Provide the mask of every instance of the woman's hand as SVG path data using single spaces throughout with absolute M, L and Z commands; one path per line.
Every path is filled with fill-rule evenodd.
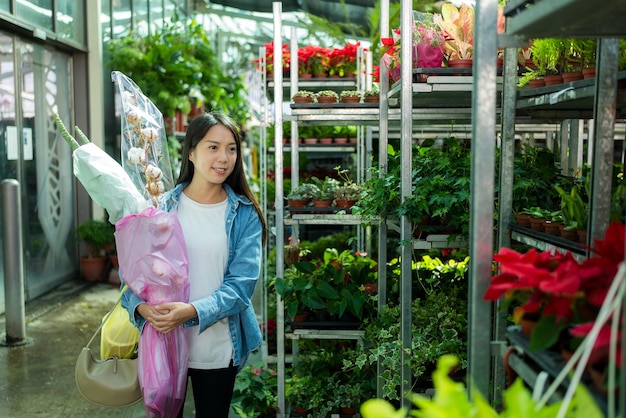
M 153 327 L 156 330 L 163 333 L 167 333 L 180 326 L 188 320 L 198 316 L 194 306 L 188 303 L 178 302 L 168 302 L 157 305 L 150 305 L 143 303 L 138 306 L 137 310 Z

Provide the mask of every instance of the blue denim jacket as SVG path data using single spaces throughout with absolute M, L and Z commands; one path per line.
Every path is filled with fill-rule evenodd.
M 261 343 L 262 337 L 251 299 L 260 273 L 262 250 L 262 225 L 254 206 L 246 197 L 237 194 L 227 185 L 223 185 L 227 192 L 228 206 L 226 221 L 226 230 L 228 238 L 228 262 L 222 286 L 207 297 L 192 302 L 199 316 L 186 322 L 183 326 L 187 327 L 199 325 L 198 332 L 202 332 L 219 320 L 227 317 L 234 350 L 233 364 L 241 369 L 245 364 L 249 353 L 258 348 Z M 122 296 L 122 304 L 129 312 L 131 320 L 138 329 L 142 330 L 146 321 L 135 309 L 143 301 L 129 289 Z M 159 209 L 167 211 L 176 210 L 180 196 L 186 184 L 179 184 L 164 195 L 159 204 Z

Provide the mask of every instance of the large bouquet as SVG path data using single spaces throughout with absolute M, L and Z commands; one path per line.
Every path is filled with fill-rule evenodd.
M 121 274 L 129 288 L 140 298 L 150 304 L 177 301 L 189 302 L 188 265 L 187 254 L 181 227 L 175 212 L 166 212 L 156 209 L 159 197 L 173 184 L 172 179 L 162 115 L 150 100 L 146 98 L 134 82 L 119 71 L 113 71 L 112 77 L 119 90 L 123 112 L 122 123 L 122 166 L 96 146 L 76 127 L 76 132 L 82 144 L 78 143 L 67 130 L 57 114 L 56 122 L 62 134 L 73 150 L 74 172 L 93 200 L 108 212 L 110 221 L 116 225 L 115 235 Z M 138 374 L 148 418 L 175 416 L 185 400 L 189 344 L 188 330 L 181 327 L 167 334 L 159 333 L 147 322 L 139 339 L 138 362 Z

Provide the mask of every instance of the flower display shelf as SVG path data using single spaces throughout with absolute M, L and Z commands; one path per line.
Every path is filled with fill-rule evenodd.
M 529 351 L 529 338 L 521 332 L 520 327 L 516 325 L 512 325 L 507 328 L 506 333 L 506 338 L 509 344 L 512 349 L 509 355 L 505 357 L 505 368 L 510 368 L 513 372 L 524 380 L 528 384 L 541 394 L 554 380 L 564 366 L 565 362 L 560 352 L 553 350 L 549 350 Z M 593 389 L 592 383 L 588 377 L 583 376 L 581 383 L 585 384 L 590 391 L 599 408 L 606 414 L 607 410 L 607 404 L 606 397 Z M 562 383 L 555 395 L 563 395 L 567 389 L 569 381 L 567 377 Z M 539 389 L 537 385 L 543 385 Z

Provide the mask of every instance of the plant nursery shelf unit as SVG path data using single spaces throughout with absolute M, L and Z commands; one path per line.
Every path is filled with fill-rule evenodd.
M 472 93 L 474 89 L 473 77 L 470 75 L 462 75 L 458 76 L 450 75 L 430 75 L 424 83 L 416 82 L 412 83 L 413 101 L 413 107 L 421 109 L 426 108 L 436 108 L 444 111 L 448 108 L 466 108 L 471 117 Z M 401 89 L 401 82 L 397 82 L 390 88 L 388 96 L 391 101 L 400 97 Z M 502 76 L 497 77 L 497 88 L 499 92 L 502 88 Z M 500 100 L 498 96 L 497 105 L 500 106 Z
M 299 145 L 298 148 L 299 152 L 314 153 L 355 153 L 355 146 L 346 144 L 317 144 L 315 145 Z M 291 146 L 287 145 L 283 145 L 282 151 L 288 153 L 292 151 Z M 270 152 L 274 152 L 276 148 L 271 147 L 267 150 Z
M 507 34 L 527 38 L 574 37 L 622 37 L 624 33 L 624 23 L 623 18 L 626 14 L 626 2 L 618 1 L 600 5 L 598 3 L 587 0 L 517 0 L 507 2 L 504 13 L 507 18 L 506 29 Z
M 356 78 L 330 78 L 317 78 L 305 79 L 299 78 L 297 82 L 297 86 L 299 90 L 307 90 L 315 92 L 326 90 L 333 90 L 339 92 L 343 90 L 354 90 L 356 87 Z M 291 89 L 291 82 L 289 78 L 283 80 L 283 97 L 289 97 Z M 274 94 L 275 83 L 273 79 L 268 79 L 267 86 L 268 96 L 273 100 Z
M 295 121 L 304 126 L 337 126 L 360 125 L 379 125 L 379 111 L 378 106 L 374 107 L 355 107 L 337 106 L 332 104 L 326 105 L 315 104 L 305 108 L 306 105 L 292 105 L 291 115 L 285 115 L 285 121 Z
M 518 114 L 525 114 L 537 118 L 560 118 L 585 119 L 593 118 L 593 104 L 596 90 L 595 79 L 588 79 L 569 83 L 532 89 L 528 88 L 520 89 L 518 95 L 517 106 Z M 618 117 L 623 117 L 626 113 L 626 90 L 618 88 L 616 108 Z M 618 82 L 626 79 L 626 70 L 617 73 Z
M 292 214 L 290 218 L 286 218 L 284 221 L 286 225 L 361 225 L 361 221 L 359 217 L 349 214 Z

